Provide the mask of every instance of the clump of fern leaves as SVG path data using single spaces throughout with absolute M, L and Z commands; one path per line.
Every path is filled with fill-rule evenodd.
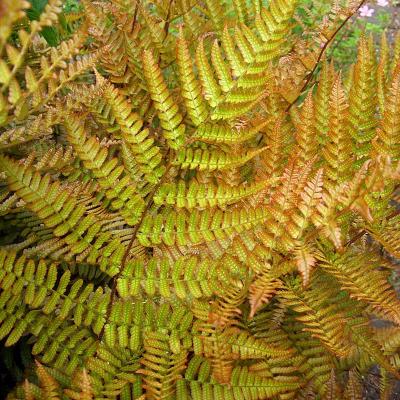
M 65 9 L 63 0 L 50 0 L 35 20 L 27 17 L 30 4 L 22 0 L 4 1 L 0 5 L 0 336 L 9 347 L 23 340 L 30 347 L 36 370 L 7 395 L 9 399 L 238 399 L 361 399 L 362 378 L 374 365 L 379 367 L 382 399 L 388 398 L 394 379 L 399 377 L 400 302 L 391 280 L 400 251 L 399 213 L 400 147 L 400 41 L 391 49 L 383 36 L 379 52 L 370 37 L 361 37 L 357 59 L 350 71 L 337 71 L 325 56 L 338 31 L 363 4 L 352 1 L 335 2 L 331 12 L 321 19 L 317 29 L 300 24 L 301 14 L 295 0 L 250 1 L 171 1 L 84 0 L 77 10 Z M 57 33 L 58 44 L 45 39 L 47 28 Z

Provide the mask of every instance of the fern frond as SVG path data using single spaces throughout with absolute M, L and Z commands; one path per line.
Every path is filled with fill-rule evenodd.
M 329 102 L 330 108 L 330 113 L 328 137 L 328 141 L 323 149 L 323 155 L 326 164 L 325 173 L 328 179 L 327 183 L 328 187 L 343 182 L 349 176 L 349 172 L 352 161 L 351 152 L 351 142 L 345 128 L 348 115 L 348 102 L 340 78 L 337 78 L 333 86 Z
M 206 123 L 199 126 L 191 138 L 194 141 L 200 141 L 205 143 L 218 144 L 226 144 L 233 145 L 245 142 L 255 137 L 266 126 L 269 121 L 266 121 L 256 125 L 242 128 L 231 127 L 227 125 L 211 124 Z
M 155 260 L 150 261 L 146 266 L 140 261 L 129 263 L 122 272 L 117 281 L 117 289 L 119 294 L 122 298 L 131 297 L 140 297 L 142 293 L 150 297 L 160 295 L 166 298 L 170 298 L 176 297 L 182 300 L 188 299 L 189 294 L 195 298 L 200 298 L 204 297 L 209 298 L 220 289 L 219 278 L 219 274 L 224 271 L 218 267 L 218 263 L 205 260 L 201 263 L 196 257 L 180 258 L 177 263 L 172 263 L 165 259 L 158 262 Z
M 130 104 L 126 98 L 114 87 L 100 78 L 98 78 L 109 107 L 112 111 L 116 121 L 119 125 L 123 139 L 126 144 L 135 156 L 135 161 L 147 180 L 151 183 L 156 183 L 164 172 L 165 168 L 160 165 L 162 156 L 159 147 L 155 145 L 154 140 L 151 136 L 148 128 L 143 128 L 144 123 L 138 114 L 134 113 Z
M 175 150 L 179 150 L 182 146 L 184 142 L 185 126 L 182 122 L 183 118 L 166 85 L 160 69 L 154 59 L 154 57 L 150 51 L 145 51 L 143 55 L 143 68 L 150 94 L 158 113 L 160 120 L 160 124 L 163 130 L 164 136 L 169 146 Z
M 361 301 L 369 303 L 376 312 L 381 315 L 399 325 L 399 301 L 395 293 L 390 287 L 387 281 L 387 276 L 383 272 L 376 268 L 376 260 L 371 259 L 370 256 L 361 254 L 353 254 L 344 258 L 337 256 L 330 257 L 326 259 L 322 258 L 322 262 L 321 266 L 336 277 L 341 284 L 343 289 L 349 292 L 351 296 Z
M 41 14 L 39 20 L 31 22 L 31 30 L 29 33 L 22 29 L 18 32 L 22 45 L 19 51 L 10 45 L 8 45 L 8 53 L 11 69 L 7 65 L 4 60 L 1 60 L 1 72 L 0 76 L 1 92 L 5 93 L 8 88 L 8 97 L 11 104 L 16 104 L 20 97 L 20 86 L 15 77 L 19 69 L 23 64 L 25 57 L 35 35 L 41 31 L 46 26 L 50 26 L 57 22 L 58 15 L 61 11 L 62 0 L 50 0 Z M 19 6 L 20 9 L 29 8 L 29 4 L 22 2 Z M 18 17 L 22 15 L 17 12 Z
M 314 279 L 316 291 L 307 290 L 302 292 L 298 287 L 296 282 L 285 281 L 286 286 L 281 293 L 282 298 L 284 298 L 285 304 L 292 308 L 297 314 L 296 319 L 305 325 L 303 330 L 310 332 L 312 336 L 318 339 L 330 352 L 339 357 L 343 357 L 347 355 L 349 351 L 349 341 L 344 332 L 345 320 L 345 316 L 338 310 L 333 311 L 334 305 L 328 306 L 325 301 L 332 296 L 320 297 L 322 289 L 326 295 L 327 290 L 333 290 L 327 287 L 327 283 L 320 279 L 317 284 Z
M 389 220 L 386 224 L 379 229 L 372 227 L 369 230 L 374 239 L 382 245 L 384 249 L 390 252 L 394 257 L 398 257 L 400 253 L 400 238 L 396 228 L 399 218 L 394 218 Z
M 201 89 L 193 70 L 192 62 L 187 42 L 184 37 L 183 30 L 181 29 L 177 43 L 176 50 L 177 58 L 177 62 L 179 70 L 179 77 L 181 85 L 182 96 L 184 99 L 186 109 L 192 122 L 195 126 L 199 126 L 206 120 L 208 113 L 204 100 L 201 93 Z
M 391 59 L 390 68 L 391 75 L 392 74 L 394 74 L 399 62 L 400 58 L 400 34 L 398 33 L 396 33 L 394 42 L 393 51 L 393 55 Z
M 75 377 L 78 383 L 79 388 L 79 392 L 69 389 L 65 389 L 64 392 L 68 397 L 74 400 L 94 400 L 94 394 L 92 388 L 91 381 L 90 383 L 90 378 L 85 368 L 79 375 Z
M 304 331 L 304 325 L 295 320 L 296 315 L 290 314 L 285 317 L 285 323 L 283 327 L 284 332 L 287 332 L 287 337 L 290 341 L 291 345 L 297 350 L 298 354 L 293 363 L 297 368 L 298 372 L 304 377 L 305 382 L 310 382 L 314 389 L 313 393 L 319 393 L 323 395 L 327 390 L 327 385 L 331 378 L 331 372 L 334 367 L 334 360 L 332 356 L 325 348 L 318 339 L 312 338 L 310 333 Z
M 67 176 L 72 169 L 70 165 L 75 163 L 75 156 L 73 152 L 73 148 L 69 146 L 55 146 L 50 148 L 44 149 L 37 149 L 33 152 L 29 154 L 27 158 L 23 161 L 24 165 L 28 166 L 29 165 L 33 166 L 37 171 L 45 171 L 43 170 L 52 171 L 61 171 Z
M 296 135 L 296 141 L 299 147 L 299 152 L 300 162 L 304 165 L 317 154 L 318 148 L 317 131 L 316 127 L 314 102 L 312 92 L 309 92 L 303 104 L 299 114 L 298 119 L 295 124 L 297 130 Z
M 67 192 L 62 190 L 58 182 L 51 183 L 50 176 L 43 176 L 29 168 L 19 165 L 8 157 L 0 156 L 0 166 L 7 173 L 9 187 L 22 199 L 26 202 L 28 208 L 35 213 L 60 241 L 65 245 L 72 256 L 82 254 L 90 261 L 101 259 L 102 268 L 107 268 L 111 275 L 116 274 L 121 257 L 121 245 L 116 241 L 107 244 L 99 251 L 105 241 L 110 238 L 110 233 L 100 231 L 102 223 L 97 220 L 93 214 L 87 214 L 85 205 L 81 203 Z
M 227 400 L 233 398 L 240 400 L 248 399 L 253 400 L 260 400 L 266 398 L 271 398 L 280 394 L 284 395 L 297 389 L 299 384 L 295 383 L 263 378 L 249 371 L 247 367 L 237 367 L 233 370 L 231 380 L 228 385 L 222 385 L 217 383 L 209 382 L 203 378 L 200 380 L 195 380 L 191 377 L 185 377 L 185 380 L 178 381 L 177 394 L 178 392 L 178 400 L 200 399 L 206 397 L 211 400 Z
M 172 353 L 168 342 L 170 337 L 160 332 L 150 332 L 145 334 L 144 343 L 144 353 L 141 362 L 143 367 L 137 371 L 143 375 L 143 384 L 144 388 L 151 398 L 158 399 L 171 398 L 175 390 L 175 383 L 179 378 L 179 374 L 185 368 L 187 353 L 183 350 L 176 354 Z
M 303 233 L 310 223 L 315 209 L 317 208 L 322 198 L 323 193 L 323 170 L 319 169 L 312 180 L 304 187 L 303 191 L 300 195 L 301 201 L 298 207 L 300 213 L 293 214 L 291 218 L 292 220 L 287 228 L 290 235 L 295 239 L 299 239 L 302 237 Z
M 264 232 L 258 232 L 259 237 L 267 247 L 275 248 L 279 247 L 287 250 L 293 248 L 296 244 L 295 242 L 286 231 L 289 222 L 294 211 L 297 209 L 296 202 L 300 200 L 300 192 L 304 190 L 311 167 L 313 161 L 310 161 L 307 167 L 301 170 L 297 164 L 295 157 L 288 164 L 283 174 L 280 185 L 278 185 L 271 197 L 270 204 L 272 214 L 265 225 Z
M 199 44 L 196 50 L 196 62 L 199 72 L 199 76 L 202 84 L 204 96 L 209 103 L 211 107 L 215 107 L 219 102 L 222 93 L 207 58 L 204 47 L 204 39 L 201 39 Z
M 161 56 L 167 64 L 169 62 L 169 58 L 171 53 L 173 54 L 172 46 L 172 42 L 165 27 L 169 23 L 166 21 L 164 21 L 149 11 L 146 7 L 138 4 L 139 11 L 143 18 L 143 22 L 142 26 L 148 31 L 146 41 L 152 40 L 148 45 L 149 46 L 151 42 L 151 48 L 157 49 Z M 171 52 L 168 51 L 171 45 Z
M 211 212 L 207 210 L 202 211 L 194 210 L 189 213 L 191 214 L 171 212 L 167 215 L 158 214 L 154 217 L 150 215 L 146 216 L 139 230 L 138 239 L 142 245 L 147 246 L 164 242 L 167 246 L 176 243 L 180 245 L 185 245 L 189 243 L 198 244 L 218 239 L 223 240 L 233 233 L 240 233 L 266 220 L 268 214 L 266 209 L 258 208 L 239 208 L 224 212 L 218 210 Z
M 368 325 L 368 321 L 364 318 L 360 318 L 361 320 L 359 325 L 354 324 L 351 328 L 352 339 L 355 343 L 371 360 L 369 366 L 374 363 L 378 363 L 388 372 L 392 374 L 396 377 L 400 376 L 399 375 L 397 368 L 392 365 L 389 358 L 384 354 L 379 345 L 372 335 L 372 332 Z
M 80 65 L 76 64 L 77 68 L 73 72 L 73 57 L 79 53 L 84 44 L 85 30 L 80 30 L 74 34 L 72 38 L 67 41 L 62 41 L 58 49 L 53 47 L 48 58 L 43 55 L 40 61 L 40 67 L 39 71 L 35 71 L 28 65 L 25 69 L 25 77 L 27 90 L 20 101 L 27 100 L 32 95 L 32 105 L 36 108 L 41 104 L 43 104 L 64 86 L 69 82 L 95 64 L 93 59 L 89 62 L 82 63 L 83 60 L 76 60 Z
M 187 186 L 183 180 L 175 184 L 162 184 L 154 196 L 154 202 L 159 205 L 163 204 L 174 205 L 179 208 L 188 208 L 186 209 L 214 207 L 217 206 L 221 208 L 228 205 L 236 203 L 249 197 L 256 195 L 270 186 L 275 180 L 266 180 L 255 182 L 249 185 L 232 186 L 221 183 L 217 185 L 208 184 L 206 185 L 193 181 Z
M 100 288 L 95 291 L 92 285 L 88 285 L 82 290 L 83 281 L 78 279 L 71 283 L 71 273 L 67 270 L 59 278 L 56 263 L 48 265 L 41 259 L 36 265 L 34 261 L 23 256 L 16 258 L 16 252 L 2 250 L 0 254 L 3 269 L 0 278 L 0 286 L 4 291 L 11 290 L 15 296 L 20 296 L 20 301 L 36 311 L 40 310 L 46 315 L 58 313 L 57 317 L 60 321 L 73 317 L 75 325 L 80 326 L 84 317 L 85 325 L 93 324 L 93 329 L 97 334 L 102 329 L 104 322 L 104 316 L 110 299 Z M 8 339 L 10 345 L 22 335 L 27 327 L 26 322 L 15 326 Z M 42 339 L 41 344 L 36 343 L 34 351 L 43 351 L 45 343 Z M 91 303 L 89 307 L 82 306 L 85 300 L 91 296 Z M 30 324 L 35 323 L 33 318 Z M 42 350 L 38 350 L 41 345 Z
M 302 277 L 303 286 L 305 287 L 309 284 L 312 270 L 314 269 L 316 262 L 316 258 L 313 249 L 308 245 L 298 245 L 294 250 L 294 255 L 297 268 Z
M 283 287 L 282 282 L 272 273 L 269 271 L 260 273 L 253 281 L 249 288 L 249 300 L 251 308 L 249 316 L 251 318 L 253 317 L 261 306 L 269 302 L 274 295 Z
M 400 74 L 398 71 L 393 77 L 390 84 L 388 92 L 385 99 L 384 112 L 377 131 L 377 136 L 373 143 L 373 146 L 376 153 L 380 154 L 389 155 L 395 159 L 399 159 L 399 143 L 400 125 L 397 116 L 399 115 L 400 105 Z
M 137 192 L 135 185 L 124 172 L 117 158 L 109 159 L 107 149 L 100 146 L 99 138 L 86 136 L 84 121 L 78 116 L 71 114 L 69 120 L 65 120 L 64 125 L 66 126 L 68 134 L 68 139 L 78 155 L 83 161 L 86 168 L 93 172 L 94 176 L 102 189 L 106 190 L 106 197 L 112 201 L 112 208 L 118 210 L 129 225 L 133 225 L 138 222 L 144 209 L 144 202 L 141 196 Z
M 91 386 L 96 398 L 114 398 L 124 394 L 127 390 L 134 394 L 138 399 L 142 392 L 140 385 L 140 377 L 135 374 L 139 370 L 140 365 L 136 354 L 126 350 L 122 351 L 105 345 L 99 345 L 94 357 L 89 358 L 86 364 L 87 370 L 91 377 Z
M 353 138 L 354 144 L 354 152 L 358 161 L 355 166 L 360 165 L 364 162 L 370 151 L 370 143 L 375 135 L 375 119 L 372 117 L 375 115 L 377 103 L 376 70 L 375 61 L 373 58 L 370 46 L 366 38 L 362 38 L 359 45 L 357 62 L 354 67 L 352 84 L 349 95 L 349 131 Z
M 379 62 L 377 68 L 377 92 L 379 109 L 381 114 L 383 114 L 385 106 L 385 101 L 387 85 L 390 63 L 390 51 L 387 39 L 386 34 L 382 34 L 381 38 L 380 49 L 380 53 Z
M 235 328 L 229 328 L 221 333 L 221 339 L 227 346 L 229 348 L 228 353 L 234 359 L 238 358 L 241 359 L 252 359 L 281 356 L 284 357 L 289 357 L 293 355 L 293 351 L 283 348 L 272 346 L 265 340 L 261 339 L 257 339 L 250 335 L 246 331 L 242 331 Z
M 164 399 L 171 398 L 175 392 L 175 385 L 180 376 L 181 371 L 185 369 L 186 360 L 188 355 L 188 348 L 191 343 L 190 337 L 187 336 L 187 328 L 189 327 L 191 320 L 185 317 L 185 310 L 180 309 L 179 311 L 174 311 L 169 315 L 164 313 L 165 327 L 160 326 L 157 331 L 144 333 L 144 352 L 140 361 L 142 366 L 137 372 L 143 375 L 143 385 L 150 397 L 154 399 Z M 166 319 L 170 316 L 170 320 Z
M 41 115 L 31 118 L 27 118 L 22 124 L 6 130 L 2 133 L 0 140 L 0 147 L 4 150 L 20 145 L 27 144 L 35 140 L 43 138 L 43 139 L 51 135 L 53 131 L 53 126 L 60 122 L 59 118 L 56 114 L 56 110 L 49 110 L 45 116 Z
M 256 15 L 255 25 L 264 43 L 268 44 L 266 53 L 262 55 L 262 59 L 271 59 L 283 54 L 285 50 L 285 46 L 283 45 L 284 37 L 288 34 L 289 28 L 289 20 L 293 15 L 295 6 L 295 2 L 291 1 L 284 3 L 277 1 L 270 2 L 269 9 L 262 8 L 260 15 Z
M 54 378 L 49 375 L 45 369 L 43 365 L 36 361 L 36 366 L 42 392 L 42 396 L 46 399 L 53 400 L 59 400 L 59 386 Z
M 285 132 L 284 122 L 280 118 L 278 119 L 275 117 L 271 123 L 272 127 L 268 129 L 268 133 L 266 135 L 265 142 L 269 149 L 268 153 L 262 153 L 261 160 L 266 176 L 276 177 L 277 176 L 281 176 L 284 166 L 280 164 L 279 160 L 280 160 L 284 151 L 284 141 L 286 130 Z
M 327 139 L 326 135 L 328 134 L 330 109 L 329 101 L 332 90 L 333 82 L 333 75 L 332 70 L 330 66 L 326 60 L 325 60 L 322 65 L 319 82 L 317 88 L 315 96 L 315 107 L 316 129 L 318 133 L 319 140 L 323 143 L 325 143 Z
M 97 345 L 95 337 L 90 329 L 76 326 L 67 323 L 63 323 L 59 320 L 50 319 L 42 321 L 42 325 L 36 324 L 33 327 L 32 332 L 36 335 L 41 337 L 36 339 L 33 350 L 33 354 L 40 358 L 42 362 L 51 364 L 55 368 L 67 374 L 73 374 L 77 367 L 82 365 L 84 361 L 95 353 Z
M 266 147 L 249 151 L 239 156 L 219 150 L 212 150 L 188 147 L 190 148 L 183 149 L 178 152 L 177 157 L 173 164 L 179 166 L 184 169 L 197 169 L 200 171 L 206 170 L 211 171 L 228 169 L 240 166 L 251 160 L 267 149 Z
M 345 389 L 344 398 L 347 400 L 362 400 L 363 394 L 362 385 L 360 381 L 360 378 L 355 370 L 350 370 L 349 373 L 347 385 Z
M 289 21 L 293 14 L 295 4 L 293 0 L 285 4 L 279 1 L 272 1 L 268 10 L 264 9 L 256 17 L 256 24 L 257 34 L 254 34 L 245 24 L 236 27 L 232 35 L 226 26 L 221 38 L 222 46 L 215 42 L 212 48 L 211 54 L 212 66 L 208 62 L 204 47 L 204 42 L 202 39 L 197 49 L 197 63 L 203 87 L 205 91 L 205 96 L 213 110 L 211 119 L 227 119 L 240 116 L 250 110 L 263 96 L 270 74 L 270 61 L 285 52 L 284 38 L 289 28 Z M 224 61 L 221 47 L 225 50 L 229 64 Z

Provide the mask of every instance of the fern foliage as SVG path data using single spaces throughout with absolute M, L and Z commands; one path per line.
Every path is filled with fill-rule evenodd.
M 67 13 L 62 0 L 49 0 L 36 20 L 29 20 L 30 2 L 5 0 L 0 5 L 0 340 L 8 347 L 27 342 L 34 361 L 24 370 L 24 378 L 8 395 L 8 399 L 133 399 L 165 400 L 362 399 L 363 378 L 372 367 L 379 367 L 382 398 L 388 398 L 393 381 L 400 377 L 400 300 L 393 284 L 400 252 L 399 212 L 400 148 L 400 87 L 399 38 L 392 51 L 384 37 L 378 52 L 372 38 L 362 37 L 352 71 L 337 71 L 325 52 L 342 26 L 362 6 L 353 1 L 334 2 L 331 13 L 313 27 L 304 27 L 296 0 L 249 1 L 191 0 L 168 1 L 82 0 L 79 13 Z M 47 41 L 49 29 L 59 37 L 59 44 Z

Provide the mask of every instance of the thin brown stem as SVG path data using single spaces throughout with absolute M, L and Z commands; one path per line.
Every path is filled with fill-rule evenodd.
M 165 42 L 168 36 L 170 23 L 170 15 L 172 7 L 173 1 L 175 0 L 170 0 L 168 7 L 167 14 L 165 22 L 164 31 L 166 36 L 165 37 L 163 41 L 163 43 Z
M 364 229 L 363 229 L 360 231 L 347 242 L 346 241 L 345 247 L 346 247 L 354 243 L 363 236 L 368 233 L 368 231 Z M 400 215 L 400 209 L 397 209 L 397 210 L 390 214 L 387 218 L 387 220 L 389 220 L 397 216 L 398 215 Z
M 129 254 L 131 250 L 137 235 L 139 229 L 144 219 L 153 203 L 153 199 L 156 192 L 164 181 L 165 178 L 168 174 L 172 166 L 172 163 L 170 159 L 166 168 L 164 175 L 153 189 L 149 195 L 149 199 L 139 221 L 135 226 L 131 238 L 122 258 L 119 272 L 113 277 L 112 285 L 111 290 L 110 300 L 107 307 L 105 318 L 105 322 L 98 336 L 99 342 L 101 341 L 104 335 L 105 327 L 110 316 L 112 308 L 113 303 L 116 295 L 117 283 L 119 277 L 121 273 L 124 269 L 128 260 Z M 168 158 L 168 152 L 167 155 Z
M 297 101 L 309 85 L 318 67 L 320 62 L 328 47 L 330 45 L 337 35 L 346 24 L 361 7 L 365 2 L 367 0 L 362 0 L 358 6 L 353 13 L 348 16 L 339 26 L 332 35 L 325 43 L 322 48 L 311 72 L 309 73 L 305 82 L 300 90 L 299 94 L 287 107 L 285 111 L 289 112 L 291 108 Z

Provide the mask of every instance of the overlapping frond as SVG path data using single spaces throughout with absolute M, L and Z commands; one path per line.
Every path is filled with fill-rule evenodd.
M 332 258 L 325 261 L 321 264 L 327 271 L 335 276 L 341 284 L 343 288 L 350 293 L 352 297 L 363 301 L 370 304 L 376 312 L 397 324 L 399 323 L 399 317 L 398 313 L 399 301 L 396 294 L 390 287 L 387 281 L 387 274 L 376 267 L 378 260 L 375 260 L 367 254 L 354 254 L 349 256 L 343 264 L 344 259 L 339 257 Z
M 177 387 L 178 398 L 183 400 L 190 399 L 201 399 L 206 396 L 212 400 L 220 399 L 225 400 L 235 398 L 242 400 L 246 399 L 259 400 L 279 395 L 280 394 L 285 395 L 295 390 L 299 385 L 295 383 L 264 378 L 252 373 L 245 367 L 236 367 L 232 374 L 232 379 L 228 387 L 217 383 L 203 381 L 204 373 L 200 376 L 202 380 L 195 380 L 190 375 L 184 380 L 178 381 L 178 389 Z
M 27 207 L 41 219 L 47 228 L 51 229 L 54 237 L 58 239 L 57 247 L 62 248 L 61 254 L 66 253 L 66 258 L 77 257 L 82 261 L 86 260 L 93 263 L 100 262 L 102 268 L 112 275 L 116 273 L 122 256 L 120 243 L 116 240 L 106 243 L 112 234 L 108 232 L 102 232 L 102 222 L 98 221 L 93 214 L 88 214 L 86 206 L 70 193 L 62 189 L 60 182 L 51 182 L 50 175 L 43 176 L 30 168 L 20 165 L 11 159 L 3 156 L 0 160 L 0 165 L 7 174 L 9 188 L 25 201 Z
M 329 285 L 321 279 L 316 285 L 315 281 L 318 279 L 314 279 L 315 286 L 320 285 L 315 291 L 310 290 L 303 292 L 298 291 L 297 282 L 287 282 L 285 287 L 282 292 L 285 303 L 297 313 L 296 319 L 304 324 L 304 331 L 310 332 L 312 336 L 318 339 L 330 352 L 339 357 L 343 357 L 348 354 L 349 350 L 348 340 L 345 335 L 345 315 L 338 310 L 332 311 L 334 305 L 328 306 L 329 299 L 333 297 L 334 290 L 328 295 Z M 322 297 L 321 293 L 327 296 Z
M 133 225 L 138 222 L 143 211 L 144 207 L 144 202 L 137 190 L 134 182 L 124 173 L 124 169 L 117 158 L 109 158 L 107 148 L 101 147 L 100 142 L 97 137 L 88 137 L 86 133 L 83 119 L 72 114 L 64 123 L 67 129 L 69 141 L 87 169 L 91 171 L 102 189 L 105 190 L 106 197 L 111 201 L 112 208 L 118 210 L 122 216 L 129 225 Z
M 143 121 L 138 114 L 133 111 L 129 101 L 118 89 L 114 87 L 106 81 L 100 79 L 99 83 L 103 89 L 101 92 L 106 100 L 105 106 L 112 112 L 116 122 L 118 123 L 124 143 L 130 149 L 134 156 L 139 168 L 149 182 L 154 183 L 161 177 L 165 169 L 160 163 L 162 156 L 160 152 L 160 148 L 154 143 L 154 139 L 150 134 L 149 129 L 145 127 Z
M 212 171 L 230 169 L 241 166 L 255 157 L 259 154 L 266 150 L 266 148 L 255 149 L 251 149 L 245 153 L 238 156 L 231 153 L 220 150 L 196 148 L 189 147 L 179 151 L 174 164 L 179 166 L 184 169 L 195 169 Z
M 327 137 L 329 125 L 329 121 L 330 109 L 329 101 L 332 90 L 333 82 L 333 74 L 332 69 L 328 62 L 324 59 L 322 66 L 320 77 L 315 96 L 315 108 L 316 130 L 317 131 L 319 140 L 323 143 L 327 142 Z
M 262 9 L 260 14 L 256 15 L 255 25 L 256 33 L 246 26 L 242 17 L 241 24 L 237 25 L 232 33 L 226 25 L 220 37 L 221 45 L 215 40 L 211 50 L 211 65 L 208 59 L 205 50 L 204 40 L 201 40 L 196 53 L 196 59 L 200 77 L 206 98 L 213 110 L 211 115 L 213 119 L 228 119 L 242 115 L 248 111 L 265 96 L 265 88 L 272 77 L 271 64 L 272 60 L 285 53 L 284 40 L 289 31 L 290 25 L 289 21 L 293 14 L 295 2 L 291 1 L 285 3 L 278 1 L 273 1 L 268 9 Z

